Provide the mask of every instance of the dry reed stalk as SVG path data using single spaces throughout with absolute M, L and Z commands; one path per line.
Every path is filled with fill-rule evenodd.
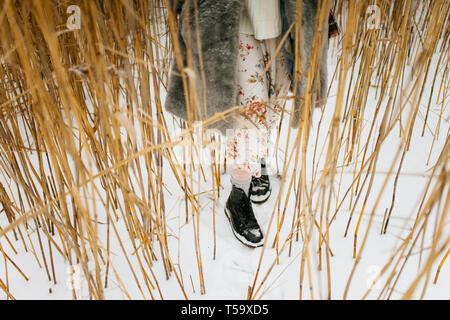
M 438 279 L 439 275 L 441 269 L 444 264 L 445 260 L 446 260 L 450 253 L 450 249 L 448 249 L 446 253 L 440 263 L 437 269 L 434 280 L 433 281 L 434 284 L 436 284 Z

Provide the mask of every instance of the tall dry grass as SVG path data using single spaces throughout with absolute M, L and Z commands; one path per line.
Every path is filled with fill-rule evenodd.
M 23 252 L 33 257 L 51 282 L 65 281 L 56 277 L 55 256 L 62 256 L 68 264 L 81 266 L 91 299 L 104 299 L 107 288 L 114 282 L 128 298 L 170 298 L 171 292 L 161 292 L 159 283 L 173 277 L 182 295 L 187 299 L 194 280 L 185 278 L 177 260 L 180 253 L 169 247 L 169 238 L 175 235 L 168 229 L 166 196 L 178 192 L 184 194 L 185 221 L 192 224 L 200 292 L 206 293 L 200 236 L 201 184 L 210 174 L 212 202 L 220 198 L 222 163 L 186 165 L 175 156 L 174 147 L 185 143 L 194 156 L 200 144 L 193 140 L 194 126 L 168 117 L 163 111 L 164 95 L 173 51 L 180 60 L 175 39 L 176 17 L 167 11 L 164 0 L 48 0 L 36 1 L 2 0 L 0 8 L 0 187 L 0 215 L 6 216 L 8 222 L 0 227 L 0 250 L 8 269 L 15 269 L 25 279 L 29 278 L 15 261 L 15 255 Z M 312 298 L 315 290 L 311 280 L 315 265 L 326 274 L 328 299 L 332 296 L 333 281 L 330 262 L 333 255 L 329 229 L 345 205 L 349 213 L 346 236 L 353 236 L 353 265 L 343 297 L 347 297 L 360 262 L 383 194 L 391 192 L 392 200 L 385 213 L 380 234 L 386 233 L 395 210 L 396 181 L 401 174 L 405 156 L 414 145 L 413 129 L 421 125 L 422 135 L 428 127 L 435 139 L 427 152 L 431 153 L 443 126 L 448 130 L 448 120 L 443 116 L 450 91 L 449 63 L 450 3 L 446 1 L 373 1 L 380 8 L 381 22 L 379 28 L 367 30 L 367 1 L 319 1 L 318 21 L 326 21 L 328 3 L 333 7 L 341 30 L 340 36 L 330 42 L 330 51 L 338 56 L 336 70 L 329 70 L 329 82 L 337 87 L 336 104 L 328 103 L 321 114 L 332 115 L 331 127 L 311 126 L 314 95 L 307 93 L 300 128 L 278 138 L 278 143 L 291 146 L 278 165 L 282 191 L 272 194 L 277 199 L 268 225 L 276 237 L 266 238 L 253 283 L 249 285 L 248 299 L 263 298 L 263 287 L 282 254 L 299 255 L 300 263 L 299 297 L 304 298 L 303 288 L 307 287 Z M 427 286 L 436 281 L 450 249 L 450 237 L 446 228 L 449 220 L 448 171 L 449 143 L 447 130 L 440 156 L 427 174 L 428 181 L 418 203 L 413 226 L 399 243 L 381 273 L 387 278 L 378 299 L 390 298 L 412 252 L 429 250 L 421 262 L 418 275 L 401 297 L 406 299 L 424 295 Z M 399 135 L 402 140 L 381 186 L 374 181 L 381 148 L 390 135 Z M 307 87 L 313 90 L 319 65 L 321 30 L 315 39 Z M 67 7 L 77 5 L 81 10 L 81 29 L 67 30 Z M 129 273 L 119 274 L 111 252 L 112 245 L 120 250 Z M 0 274 L 0 289 L 12 300 L 15 295 L 6 271 Z M 431 128 L 427 121 L 434 104 L 440 106 L 438 125 Z M 311 137 L 318 137 L 318 132 L 326 132 L 325 144 L 308 147 Z M 421 103 L 425 89 L 430 84 L 433 91 L 424 110 Z M 341 183 L 344 169 L 352 170 L 353 178 L 350 185 Z M 291 112 L 289 97 L 280 124 L 286 126 Z M 427 224 L 432 224 L 433 237 L 424 245 Z M 285 220 L 288 205 L 294 203 L 293 221 Z M 170 172 L 177 184 L 168 186 L 164 178 Z M 231 110 L 206 121 L 210 123 L 232 114 Z M 370 88 L 376 89 L 375 103 L 369 97 Z M 360 135 L 364 125 L 370 128 L 367 136 Z M 275 249 L 275 258 L 267 258 L 267 251 Z M 153 271 L 162 265 L 164 277 Z M 131 287 L 138 289 L 138 297 L 129 292 Z M 297 57 L 296 70 L 298 76 L 301 57 Z M 393 187 L 387 187 L 391 176 L 395 177 Z M 173 135 L 173 126 L 180 128 L 180 133 Z M 357 221 L 354 229 L 349 228 L 351 221 Z M 213 237 L 214 257 L 218 254 Z M 302 246 L 293 248 L 296 240 Z M 80 298 L 73 289 L 73 298 Z

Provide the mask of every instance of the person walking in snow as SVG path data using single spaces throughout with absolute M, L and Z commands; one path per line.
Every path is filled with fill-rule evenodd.
M 178 17 L 178 43 L 182 58 L 182 67 L 174 58 L 170 76 L 165 108 L 172 114 L 186 120 L 204 120 L 238 105 L 243 107 L 230 117 L 214 122 L 210 127 L 218 130 L 227 136 L 226 149 L 227 163 L 230 167 L 232 189 L 225 205 L 225 213 L 229 220 L 234 234 L 242 243 L 250 247 L 257 247 L 263 244 L 263 233 L 254 215 L 252 203 L 261 203 L 267 200 L 272 192 L 266 162 L 268 146 L 267 138 L 278 123 L 280 113 L 284 106 L 284 99 L 289 91 L 296 92 L 294 113 L 291 118 L 291 127 L 299 127 L 302 98 L 305 94 L 307 77 L 303 73 L 294 89 L 294 56 L 301 53 L 304 71 L 308 68 L 316 24 L 318 0 L 301 0 L 302 26 L 299 48 L 295 51 L 295 28 L 292 28 L 280 52 L 276 54 L 277 48 L 290 27 L 296 20 L 297 0 L 170 0 L 171 9 Z M 327 61 L 328 37 L 324 37 L 322 51 L 316 107 L 324 103 L 327 90 Z M 185 91 L 186 81 L 179 74 L 188 64 L 191 60 L 196 81 L 194 90 Z M 190 106 L 194 94 L 199 106 L 194 110 Z M 252 135 L 257 143 L 253 144 Z

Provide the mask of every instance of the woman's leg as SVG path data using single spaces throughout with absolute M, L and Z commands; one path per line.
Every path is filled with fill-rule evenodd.
M 269 138 L 273 130 L 278 124 L 281 111 L 285 104 L 285 98 L 288 94 L 291 79 L 282 54 L 275 55 L 281 37 L 260 41 L 249 35 L 241 35 L 239 51 L 238 88 L 239 92 L 237 104 L 247 107 L 242 116 L 241 123 L 246 123 L 251 142 L 244 143 L 240 141 L 231 147 L 236 148 L 232 153 L 233 157 L 241 156 L 241 164 L 249 169 L 254 177 L 259 177 L 262 173 L 259 163 L 266 162 L 260 160 L 273 156 Z M 235 137 L 243 134 L 242 130 L 235 130 Z M 246 152 L 245 157 L 240 154 Z M 239 129 L 245 128 L 242 124 Z
M 275 55 L 280 39 L 281 38 L 274 38 L 265 40 L 260 42 L 264 69 L 267 69 L 264 75 L 265 85 L 267 89 L 267 98 L 264 102 L 264 108 L 253 110 L 249 107 L 248 117 L 254 122 L 258 119 L 260 124 L 258 127 L 261 132 L 259 158 L 260 166 L 258 172 L 253 174 L 250 192 L 250 198 L 253 203 L 263 203 L 270 197 L 272 189 L 270 183 L 268 168 L 266 163 L 268 158 L 272 163 L 274 153 L 274 139 L 269 138 L 276 132 L 272 129 L 276 128 L 279 122 L 279 117 L 284 106 L 290 85 L 291 81 L 290 75 L 287 69 L 284 58 L 282 54 Z
M 227 160 L 231 165 L 231 175 L 232 181 L 245 181 L 245 188 L 251 179 L 251 176 L 257 176 L 261 175 L 260 159 L 266 148 L 266 138 L 260 131 L 268 125 L 266 116 L 271 110 L 265 105 L 269 98 L 269 84 L 268 77 L 264 75 L 264 69 L 266 65 L 263 48 L 263 42 L 255 39 L 252 35 L 240 34 L 238 78 L 238 99 L 237 104 L 248 108 L 242 114 L 241 125 L 234 128 L 233 132 L 228 136 L 227 153 Z
M 290 78 L 281 55 L 275 58 L 268 72 L 264 72 L 276 49 L 279 39 L 271 39 L 263 41 L 256 40 L 253 36 L 240 34 L 238 81 L 238 99 L 237 104 L 246 107 L 241 118 L 243 125 L 235 128 L 231 133 L 227 133 L 227 162 L 230 166 L 232 190 L 225 206 L 225 212 L 230 221 L 235 235 L 240 241 L 249 246 L 254 247 L 262 245 L 263 236 L 259 226 L 254 216 L 251 201 L 260 202 L 266 201 L 271 191 L 265 161 L 268 150 L 268 137 L 271 129 L 277 125 L 282 105 L 278 99 L 281 95 L 286 96 L 290 85 Z
M 260 160 L 265 137 L 261 137 L 260 131 L 265 125 L 267 109 L 265 104 L 269 97 L 267 77 L 263 74 L 265 66 L 263 53 L 260 41 L 256 40 L 253 36 L 240 34 L 238 79 L 238 99 L 237 104 L 246 107 L 240 120 L 241 125 L 236 127 L 227 133 L 227 146 L 226 151 L 227 163 L 230 169 L 232 189 L 225 207 L 225 212 L 230 221 L 235 235 L 240 241 L 249 246 L 254 247 L 262 245 L 263 241 L 263 235 L 254 215 L 249 195 L 253 175 L 259 176 L 261 172 Z

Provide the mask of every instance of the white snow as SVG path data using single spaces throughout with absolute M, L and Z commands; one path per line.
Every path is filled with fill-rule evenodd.
M 233 235 L 223 207 L 230 190 L 229 176 L 226 172 L 221 178 L 223 189 L 215 207 L 216 256 L 214 260 L 214 243 L 213 204 L 210 191 L 212 187 L 209 169 L 205 170 L 206 180 L 201 182 L 201 191 L 207 191 L 200 196 L 201 210 L 199 218 L 199 230 L 202 267 L 206 292 L 201 295 L 199 274 L 194 242 L 193 219 L 189 216 L 189 224 L 185 223 L 184 196 L 165 160 L 163 180 L 167 187 L 165 197 L 169 247 L 172 259 L 183 282 L 186 294 L 191 299 L 246 299 L 249 286 L 253 285 L 261 254 L 265 250 L 256 284 L 257 288 L 276 258 L 277 249 L 272 247 L 279 212 L 273 210 L 280 185 L 280 179 L 272 176 L 272 197 L 263 205 L 253 205 L 256 216 L 267 238 L 266 248 L 251 249 L 241 244 Z M 387 233 L 380 236 L 381 225 L 384 213 L 391 203 L 394 175 L 390 177 L 376 211 L 367 243 L 349 288 L 347 299 L 361 299 L 371 282 L 387 262 L 413 224 L 415 215 L 431 169 L 444 145 L 449 127 L 447 101 L 438 139 L 434 144 L 429 163 L 427 160 L 438 121 L 440 105 L 433 105 L 428 121 L 428 128 L 422 138 L 421 131 L 430 87 L 427 86 L 413 135 L 411 147 L 407 153 L 397 187 L 395 203 Z M 31 252 L 25 252 L 21 241 L 14 241 L 14 235 L 9 231 L 8 236 L 19 252 L 15 254 L 4 238 L 0 239 L 1 246 L 29 279 L 25 280 L 8 261 L 6 271 L 4 259 L 0 259 L 0 278 L 5 280 L 8 272 L 8 286 L 13 296 L 18 299 L 72 299 L 69 281 L 70 265 L 53 249 L 54 263 L 57 283 L 50 282 L 43 267 L 39 267 Z M 339 211 L 330 229 L 330 242 L 333 255 L 330 260 L 331 278 L 331 298 L 341 300 L 354 263 L 353 255 L 353 237 L 359 212 L 355 212 L 350 224 L 348 235 L 343 237 L 350 213 L 347 200 Z M 263 299 L 299 299 L 300 263 L 304 243 L 300 234 L 298 241 L 293 240 L 291 248 L 287 245 L 256 296 Z M 377 166 L 377 173 L 367 208 L 362 220 L 358 242 L 359 249 L 371 210 L 401 141 L 398 124 L 383 144 Z M 143 298 L 115 237 L 111 235 L 111 261 L 131 297 L 137 299 Z M 325 256 L 323 255 L 322 270 L 318 270 L 317 233 L 314 233 L 310 247 L 312 283 L 314 299 L 327 299 L 327 281 Z M 399 299 L 421 270 L 429 249 L 425 245 L 420 268 L 419 263 L 420 256 L 417 250 L 413 252 L 390 299 Z M 184 299 L 174 273 L 166 280 L 162 260 L 155 262 L 152 268 L 164 299 Z M 424 298 L 429 299 L 449 299 L 450 261 L 446 261 L 442 269 L 437 284 L 430 282 Z M 335 103 L 337 87 L 333 85 L 319 136 L 318 158 L 324 144 Z M 110 267 L 108 285 L 104 292 L 107 299 L 128 299 L 123 290 Z M 280 236 L 279 250 L 291 227 L 294 202 L 291 194 Z M 367 109 L 364 117 L 367 121 L 361 135 L 367 135 L 375 106 L 374 92 L 370 92 Z M 343 170 L 340 198 L 352 182 L 354 163 Z M 146 298 L 151 298 L 145 286 L 136 258 L 130 254 L 132 263 Z M 313 150 L 321 110 L 316 110 L 314 114 L 314 124 L 308 150 Z M 120 217 L 117 226 L 126 247 L 132 252 L 131 243 Z M 313 298 L 310 293 L 308 272 L 306 268 L 303 283 L 303 299 Z M 86 283 L 82 280 L 76 289 L 81 299 L 89 299 Z M 99 225 L 100 238 L 104 247 L 106 225 Z M 368 297 L 374 300 L 382 287 L 376 285 Z M 330 74 L 336 64 L 335 55 L 330 51 Z M 0 215 L 0 226 L 4 227 L 8 224 L 4 213 Z M 48 243 L 42 232 L 44 251 L 48 254 Z M 433 235 L 431 229 L 426 233 L 425 244 Z M 287 135 L 287 120 L 282 133 L 283 140 Z M 105 214 L 99 211 L 99 221 L 105 222 Z M 155 298 L 161 298 L 157 289 L 151 291 Z M 267 229 L 273 212 L 274 217 L 269 233 Z M 422 286 L 419 286 L 414 297 L 419 297 Z M 159 258 L 159 245 L 154 245 L 155 250 Z M 0 289 L 0 300 L 7 296 Z M 287 149 L 283 145 L 279 156 Z M 340 173 L 339 169 L 335 181 L 339 181 Z M 30 234 L 36 241 L 36 231 Z M 437 268 L 437 263 L 433 268 L 432 278 Z M 325 154 L 319 159 L 323 165 Z M 292 141 L 297 131 L 292 131 Z M 311 164 L 312 151 L 308 155 Z M 102 278 L 105 274 L 105 266 L 102 270 Z M 35 228 L 34 223 L 30 223 L 30 228 Z M 42 256 L 37 256 L 42 265 Z M 384 284 L 385 276 L 379 283 Z M 311 167 L 306 174 L 311 175 Z M 361 210 L 361 200 L 357 206 Z

